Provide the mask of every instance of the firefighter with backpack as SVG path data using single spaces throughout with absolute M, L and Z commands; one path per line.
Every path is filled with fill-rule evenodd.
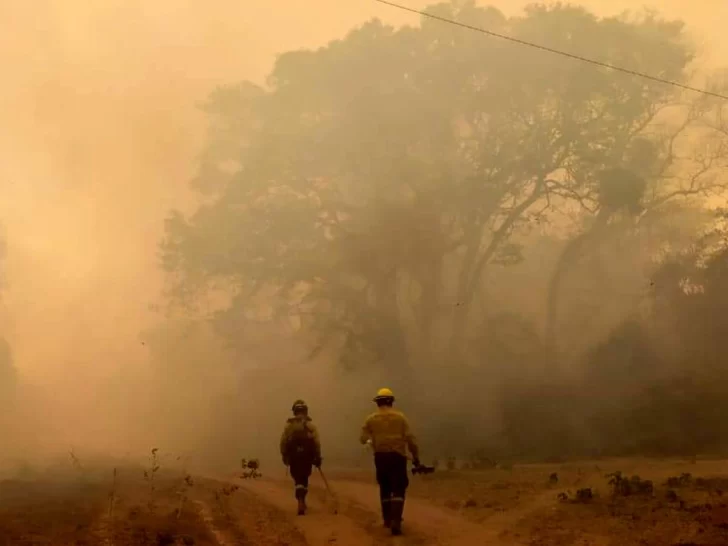
M 307 509 L 306 498 L 308 491 L 308 483 L 314 467 L 320 468 L 322 463 L 320 442 L 318 430 L 308 415 L 308 407 L 303 400 L 296 400 L 292 407 L 293 417 L 288 419 L 280 440 L 280 451 L 284 465 L 288 466 L 295 485 L 295 497 L 298 502 L 298 515 L 304 515 Z

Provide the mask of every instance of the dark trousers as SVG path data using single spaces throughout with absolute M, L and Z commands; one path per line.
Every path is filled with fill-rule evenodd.
M 380 489 L 380 497 L 382 508 L 382 513 L 385 523 L 393 522 L 397 523 L 401 521 L 406 490 L 409 484 L 407 469 L 407 458 L 397 453 L 375 453 L 376 478 Z
M 311 460 L 307 459 L 293 459 L 290 463 L 290 472 L 295 484 L 295 495 L 297 499 L 304 499 L 306 496 L 308 491 L 309 479 L 312 473 L 313 464 Z

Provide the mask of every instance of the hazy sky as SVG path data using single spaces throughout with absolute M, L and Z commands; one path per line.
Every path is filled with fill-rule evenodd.
M 23 371 L 36 378 L 87 377 L 106 373 L 144 355 L 135 335 L 152 318 L 145 310 L 160 290 L 155 251 L 166 210 L 190 202 L 186 187 L 204 132 L 204 121 L 193 105 L 216 85 L 243 79 L 262 80 L 278 53 L 297 48 L 319 46 L 375 15 L 391 23 L 416 23 L 417 17 L 368 0 L 210 0 L 203 2 L 188 0 L 5 0 L 0 5 L 0 65 L 4 71 L 0 94 L 0 178 L 4 196 L 0 210 L 10 238 L 10 283 L 3 315 Z M 728 41 L 724 36 L 728 10 L 727 0 L 667 0 L 651 4 L 668 15 L 683 18 L 714 53 L 714 60 L 728 59 Z M 591 0 L 582 3 L 602 13 L 615 13 L 633 4 L 626 0 Z M 526 3 L 510 0 L 492 3 L 513 12 Z M 411 7 L 422 7 L 428 2 L 400 0 Z

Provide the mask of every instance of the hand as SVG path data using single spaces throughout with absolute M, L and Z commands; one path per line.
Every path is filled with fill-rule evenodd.
M 313 464 L 316 468 L 320 468 L 322 464 L 322 458 L 319 456 L 314 459 Z
M 418 458 L 414 458 L 412 461 L 413 465 L 415 468 L 419 468 L 421 465 L 421 463 L 419 459 Z

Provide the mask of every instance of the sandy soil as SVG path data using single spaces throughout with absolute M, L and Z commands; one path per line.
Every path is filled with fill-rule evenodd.
M 477 545 L 584 546 L 707 546 L 728 545 L 728 493 L 728 461 L 661 461 L 632 459 L 552 465 L 533 465 L 483 471 L 441 471 L 429 476 L 412 478 L 406 506 L 403 537 L 392 538 L 380 525 L 376 487 L 369 472 L 327 471 L 333 496 L 325 487 L 320 475 L 313 475 L 309 514 L 296 517 L 292 482 L 273 468 L 273 477 L 245 481 L 233 474 L 217 479 L 197 477 L 186 480 L 182 472 L 160 472 L 150 481 L 139 468 L 119 468 L 115 480 L 110 468 L 90 473 L 53 472 L 0 482 L 0 546 L 45 545 L 98 545 L 119 546 L 174 545 L 249 546 L 268 545 L 309 546 L 397 544 L 416 546 L 473 546 Z M 616 471 L 653 482 L 652 491 L 615 495 L 606 475 Z M 591 496 L 576 497 L 579 489 L 591 491 Z

